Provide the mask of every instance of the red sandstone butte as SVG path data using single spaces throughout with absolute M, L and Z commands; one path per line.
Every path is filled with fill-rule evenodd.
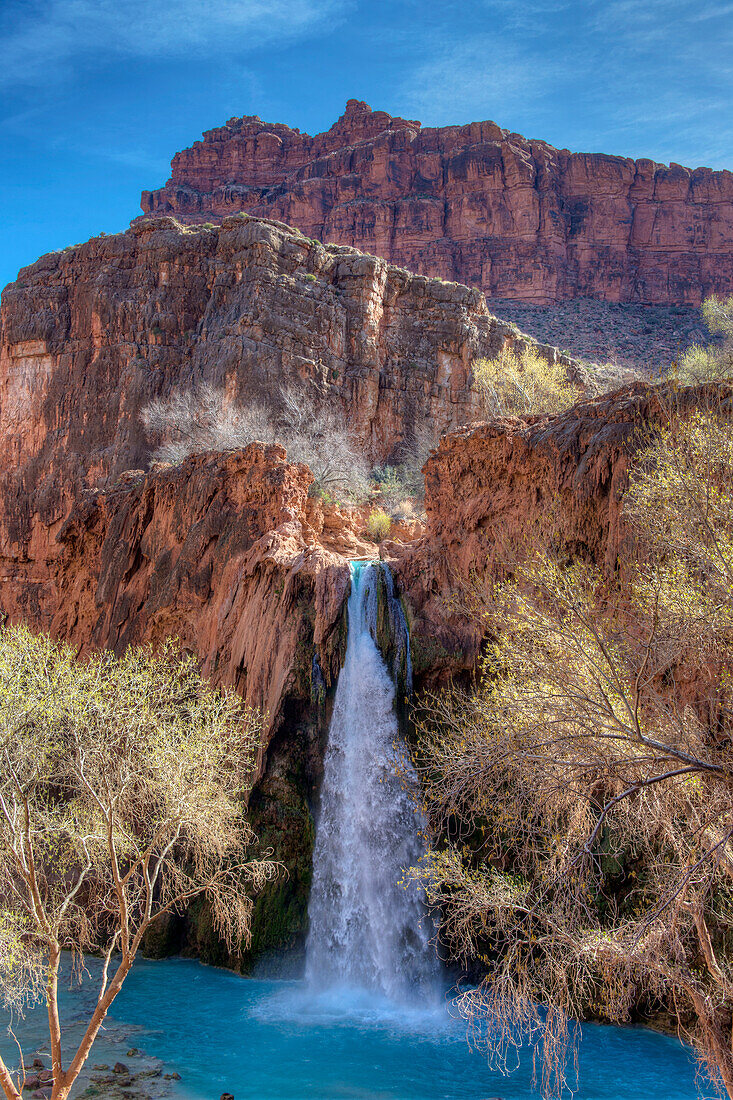
M 239 210 L 281 220 L 322 241 L 354 246 L 417 272 L 480 287 L 487 296 L 543 303 L 581 296 L 615 301 L 698 305 L 707 293 L 733 294 L 733 173 L 701 167 L 694 169 L 602 154 L 574 153 L 502 129 L 492 121 L 436 128 L 371 110 L 365 103 L 350 99 L 344 115 L 326 132 L 312 137 L 286 125 L 265 123 L 256 116 L 234 118 L 173 158 L 171 179 L 162 189 L 143 192 L 141 205 L 146 214 L 171 214 L 185 223 L 216 221 Z

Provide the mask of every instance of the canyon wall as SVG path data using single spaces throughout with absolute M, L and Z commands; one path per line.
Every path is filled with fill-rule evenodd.
M 733 294 L 733 173 L 701 167 L 694 169 L 595 153 L 574 153 L 504 130 L 491 121 L 436 128 L 371 110 L 366 104 L 351 99 L 343 116 L 326 132 L 312 137 L 282 124 L 267 124 L 255 116 L 234 118 L 173 158 L 171 178 L 164 187 L 141 194 L 145 214 L 170 214 L 187 223 L 215 221 L 238 211 L 279 219 L 320 240 L 354 246 L 416 271 L 475 286 L 491 297 L 541 303 L 582 296 L 612 301 L 698 305 L 707 293 Z
M 457 673 L 474 671 L 481 641 L 480 625 L 463 611 L 463 595 L 497 578 L 525 539 L 548 537 L 572 556 L 594 561 L 610 574 L 630 553 L 630 535 L 623 522 L 621 504 L 631 459 L 647 437 L 646 432 L 665 415 L 658 391 L 638 382 L 616 392 L 583 401 L 561 414 L 509 418 L 483 423 L 446 435 L 425 465 L 427 522 L 424 535 L 407 547 L 388 548 L 398 584 L 409 605 L 415 674 L 432 685 Z M 696 391 L 690 391 L 688 400 L 693 403 Z
M 202 381 L 223 387 L 232 403 L 275 400 L 282 387 L 295 383 L 336 404 L 373 461 L 385 462 L 426 423 L 437 432 L 475 420 L 480 408 L 470 368 L 476 356 L 495 354 L 508 341 L 521 340 L 516 330 L 492 318 L 479 291 L 416 276 L 347 247 L 321 245 L 280 224 L 239 216 L 211 229 L 185 229 L 168 217 L 139 224 L 122 235 L 97 238 L 72 249 L 40 258 L 3 291 L 0 324 L 0 488 L 0 553 L 4 565 L 0 610 L 48 628 L 64 595 L 52 582 L 60 530 L 82 495 L 150 462 L 151 447 L 139 415 L 148 401 Z
M 176 634 L 213 682 L 233 687 L 268 714 L 250 810 L 261 841 L 286 863 L 289 875 L 262 894 L 255 914 L 253 954 L 302 941 L 311 868 L 312 814 L 333 687 L 344 655 L 348 558 L 385 556 L 393 563 L 411 618 L 415 670 L 421 684 L 473 666 L 479 641 L 451 599 L 473 567 L 483 571 L 499 536 L 532 523 L 559 489 L 585 538 L 596 538 L 629 441 L 629 425 L 644 414 L 642 406 L 611 397 L 579 406 L 562 417 L 504 421 L 466 429 L 481 411 L 470 373 L 473 359 L 526 339 L 490 315 L 480 291 L 411 274 L 346 246 L 324 246 L 281 224 L 239 215 L 213 228 L 184 228 L 168 217 L 139 223 L 126 232 L 41 258 L 3 292 L 0 322 L 0 614 L 70 641 L 81 654 L 99 646 L 115 649 Z M 428 533 L 421 538 L 375 546 L 364 533 L 364 513 L 313 497 L 308 467 L 290 463 L 282 447 L 256 442 L 236 452 L 194 454 L 179 466 L 152 463 L 139 412 L 150 400 L 199 381 L 222 385 L 232 402 L 268 399 L 291 381 L 307 386 L 338 406 L 374 462 L 387 460 L 425 422 L 448 435 L 426 466 Z M 183 923 L 163 929 L 150 951 L 191 950 L 211 962 L 248 963 L 225 955 L 206 910 L 193 907 Z

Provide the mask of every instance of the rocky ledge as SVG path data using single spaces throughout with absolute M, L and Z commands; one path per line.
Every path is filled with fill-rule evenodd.
M 415 275 L 348 247 L 322 245 L 281 224 L 239 216 L 211 229 L 186 229 L 170 218 L 153 219 L 115 237 L 99 237 L 72 249 L 43 256 L 3 291 L 0 321 L 0 487 L 0 554 L 3 560 L 2 611 L 48 625 L 56 612 L 51 580 L 59 546 L 55 538 L 85 491 L 109 485 L 124 472 L 148 467 L 151 449 L 139 415 L 150 400 L 202 381 L 224 389 L 231 402 L 269 401 L 290 384 L 307 384 L 338 407 L 373 462 L 385 462 L 426 423 L 436 432 L 474 421 L 481 411 L 470 368 L 475 357 L 495 354 L 506 344 L 529 340 L 491 315 L 479 291 Z M 541 346 L 542 355 L 573 365 L 553 348 Z
M 527 537 L 551 534 L 556 545 L 564 545 L 571 556 L 581 556 L 611 573 L 619 560 L 629 559 L 630 548 L 621 505 L 631 459 L 647 438 L 651 426 L 665 415 L 658 391 L 638 381 L 615 392 L 580 402 L 562 414 L 508 418 L 482 423 L 447 435 L 425 465 L 427 523 L 423 536 L 393 551 L 393 568 L 410 612 L 413 661 L 418 679 L 433 685 L 450 675 L 473 672 L 482 639 L 477 624 L 463 613 L 461 595 L 475 583 L 486 584 L 500 576 L 510 555 Z

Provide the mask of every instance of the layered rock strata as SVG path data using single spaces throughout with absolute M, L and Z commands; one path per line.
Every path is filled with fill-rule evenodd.
M 217 221 L 239 210 L 286 221 L 319 240 L 354 246 L 416 271 L 479 287 L 490 297 L 544 303 L 581 296 L 609 301 L 698 305 L 707 293 L 733 294 L 733 173 L 592 153 L 574 153 L 504 130 L 491 121 L 436 128 L 371 110 L 365 103 L 350 99 L 344 115 L 326 132 L 313 137 L 284 125 L 265 123 L 255 115 L 231 119 L 173 158 L 170 181 L 161 189 L 143 192 L 141 204 L 145 214 L 172 214 L 185 222 Z
M 261 896 L 255 922 L 256 950 L 296 943 L 304 928 L 313 828 L 311 812 L 328 720 L 328 696 L 340 667 L 345 639 L 343 611 L 349 576 L 347 559 L 380 552 L 364 538 L 364 513 L 334 507 L 310 495 L 309 469 L 289 462 L 282 448 L 256 443 L 230 454 L 196 454 L 175 468 L 152 463 L 139 412 L 152 399 L 202 380 L 224 387 L 233 403 L 266 398 L 291 381 L 309 385 L 327 401 L 336 402 L 373 460 L 386 460 L 423 422 L 445 431 L 475 419 L 479 409 L 470 363 L 524 337 L 491 316 L 480 292 L 408 273 L 347 247 L 320 245 L 277 223 L 235 216 L 214 229 L 186 230 L 167 217 L 39 260 L 3 293 L 0 339 L 0 556 L 0 613 L 72 642 L 82 654 L 92 646 L 115 649 L 176 634 L 214 682 L 231 686 L 268 714 L 251 811 L 263 842 L 288 864 L 289 877 Z M 478 642 L 449 601 L 459 578 L 484 565 L 499 532 L 529 522 L 558 488 L 572 502 L 585 500 L 576 522 L 595 531 L 632 420 L 643 413 L 609 399 L 559 417 L 503 422 L 451 433 L 426 467 L 428 534 L 410 543 L 384 546 L 394 563 L 412 617 L 414 666 L 423 683 L 473 663 Z M 177 941 L 212 961 L 228 961 L 205 910 L 190 913 Z M 173 943 L 161 934 L 160 951 Z
M 50 254 L 24 270 L 3 292 L 0 325 L 0 486 L 0 551 L 4 568 L 0 610 L 49 626 L 64 595 L 51 582 L 59 549 L 57 537 L 82 492 L 102 486 L 126 471 L 147 467 L 152 449 L 139 414 L 150 400 L 203 381 L 223 388 L 232 402 L 271 401 L 289 384 L 306 385 L 321 398 L 335 403 L 373 461 L 385 462 L 426 423 L 437 432 L 476 419 L 480 403 L 470 375 L 472 361 L 520 338 L 515 329 L 492 318 L 479 291 L 411 274 L 346 247 L 321 245 L 280 224 L 237 216 L 212 229 L 186 230 L 169 218 L 143 223 L 118 236 L 96 238 L 67 252 Z M 543 355 L 556 359 L 556 349 L 544 348 Z

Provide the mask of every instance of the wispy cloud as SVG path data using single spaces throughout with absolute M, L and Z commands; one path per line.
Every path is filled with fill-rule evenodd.
M 456 6 L 453 21 L 423 36 L 419 59 L 404 69 L 398 96 L 399 106 L 434 125 L 490 117 L 502 125 L 576 149 L 602 150 L 719 167 L 733 163 L 733 127 L 729 107 L 733 89 L 733 2 L 727 0 L 546 0 L 481 0 L 482 17 L 470 34 Z
M 84 61 L 135 58 L 182 58 L 206 49 L 227 56 L 243 54 L 275 42 L 286 43 L 315 32 L 324 26 L 332 27 L 351 7 L 351 0 L 154 0 L 31 0 L 30 4 L 6 0 L 0 27 L 0 44 L 3 62 L 0 72 L 0 86 L 39 84 L 70 73 Z
M 538 125 L 542 124 L 543 104 L 549 88 L 564 79 L 565 66 L 561 61 L 548 56 L 540 67 L 529 52 L 523 50 L 507 37 L 494 34 L 475 37 L 471 42 L 450 42 L 443 39 L 406 78 L 400 91 L 399 101 L 400 107 L 435 125 L 470 121 L 476 118 L 492 118 L 503 126 L 521 107 L 524 114 L 529 105 Z

